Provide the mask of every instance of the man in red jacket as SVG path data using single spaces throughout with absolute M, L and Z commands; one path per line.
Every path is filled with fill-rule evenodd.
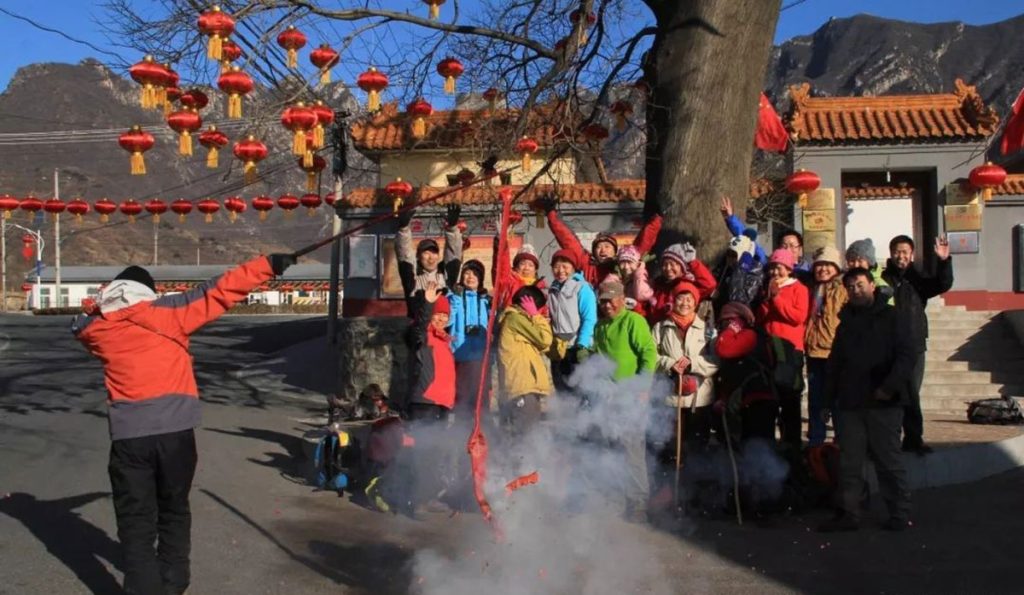
M 200 406 L 189 347 L 189 336 L 245 298 L 250 291 L 296 262 L 293 255 L 276 254 L 257 257 L 185 293 L 157 297 L 152 276 L 143 267 L 129 266 L 101 291 L 94 306 L 73 320 L 72 332 L 91 354 L 103 361 L 109 408 L 109 425 L 112 441 L 108 470 L 110 476 L 117 524 L 124 557 L 124 590 L 128 593 L 184 593 L 190 582 L 190 516 L 189 495 L 197 461 L 194 428 L 200 424 Z

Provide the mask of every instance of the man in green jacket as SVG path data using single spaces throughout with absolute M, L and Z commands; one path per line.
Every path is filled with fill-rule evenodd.
M 643 316 L 626 308 L 624 286 L 616 280 L 609 280 L 599 285 L 598 298 L 600 319 L 595 329 L 594 350 L 613 361 L 616 367 L 612 378 L 623 386 L 623 399 L 639 394 L 635 406 L 641 410 L 624 414 L 627 419 L 646 420 L 650 388 L 657 359 L 657 349 L 647 323 Z M 623 489 L 626 501 L 626 519 L 632 522 L 646 522 L 649 486 L 646 458 L 646 424 L 640 421 L 622 430 L 612 446 L 624 449 Z M 633 404 L 622 403 L 628 407 Z

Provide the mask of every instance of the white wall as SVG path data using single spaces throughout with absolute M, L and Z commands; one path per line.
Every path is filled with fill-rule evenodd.
M 870 238 L 875 244 L 877 261 L 883 266 L 888 254 L 888 241 L 898 235 L 914 236 L 914 222 L 913 201 L 910 197 L 901 199 L 850 200 L 846 203 L 850 211 L 845 227 L 846 248 L 856 240 Z

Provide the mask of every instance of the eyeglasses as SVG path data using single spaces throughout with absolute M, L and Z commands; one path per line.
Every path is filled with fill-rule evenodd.
M 781 244 L 781 247 L 784 248 L 790 249 L 791 248 L 797 248 L 802 247 L 802 245 L 798 243 L 790 242 L 786 242 Z

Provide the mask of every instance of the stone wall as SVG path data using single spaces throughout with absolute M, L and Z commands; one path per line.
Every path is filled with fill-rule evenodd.
M 377 383 L 391 399 L 400 398 L 408 385 L 408 351 L 404 337 L 411 321 L 404 317 L 368 318 L 359 317 L 339 319 L 339 339 L 338 396 L 344 403 L 354 403 L 365 386 L 371 383 Z

